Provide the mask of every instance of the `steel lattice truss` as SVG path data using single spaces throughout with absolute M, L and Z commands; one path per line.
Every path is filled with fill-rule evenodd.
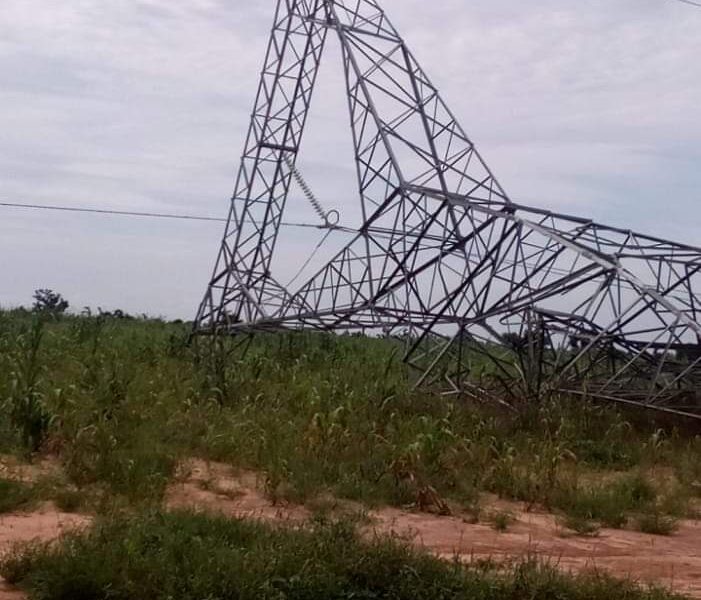
M 453 391 L 497 397 L 505 401 L 548 390 L 561 390 L 671 410 L 701 413 L 695 390 L 701 376 L 701 249 L 516 204 L 510 200 L 378 4 L 372 0 L 280 0 L 223 243 L 210 285 L 195 321 L 199 333 L 232 333 L 297 328 L 378 330 L 403 339 L 408 363 L 420 369 L 422 382 L 442 380 Z M 330 30 L 339 38 L 342 52 L 364 223 L 340 252 L 297 289 L 284 289 L 270 270 L 322 53 Z

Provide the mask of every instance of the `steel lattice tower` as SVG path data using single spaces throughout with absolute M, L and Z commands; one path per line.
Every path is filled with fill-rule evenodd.
M 550 389 L 701 415 L 701 406 L 696 390 L 701 378 L 701 249 L 512 202 L 375 0 L 279 0 L 268 50 L 224 238 L 213 275 L 195 322 L 195 332 L 215 334 L 309 328 L 332 331 L 375 330 L 404 339 L 406 362 L 420 369 L 419 383 L 441 380 L 453 391 L 511 400 Z M 295 289 L 286 289 L 270 270 L 292 180 L 303 182 L 295 167 L 320 62 L 329 31 L 338 38 L 342 52 L 363 220 L 348 244 L 320 270 Z

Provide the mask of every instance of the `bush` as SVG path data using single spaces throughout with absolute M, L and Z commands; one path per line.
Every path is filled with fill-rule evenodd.
M 486 516 L 493 529 L 502 533 L 507 531 L 511 525 L 516 522 L 514 515 L 508 511 L 497 511 Z
M 662 514 L 658 511 L 653 511 L 648 513 L 642 514 L 637 517 L 637 522 L 638 528 L 641 532 L 654 535 L 661 535 L 666 536 L 671 535 L 677 531 L 679 524 L 678 520 L 674 517 Z

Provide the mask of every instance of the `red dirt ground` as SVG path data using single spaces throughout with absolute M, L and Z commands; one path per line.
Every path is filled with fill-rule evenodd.
M 396 509 L 370 511 L 371 531 L 409 536 L 418 545 L 441 557 L 452 558 L 457 554 L 467 560 L 491 558 L 498 560 L 512 560 L 535 555 L 556 565 L 563 570 L 575 572 L 592 569 L 598 569 L 619 577 L 645 583 L 654 583 L 701 600 L 701 523 L 688 521 L 682 522 L 677 533 L 667 537 L 647 535 L 639 532 L 603 529 L 597 537 L 574 536 L 562 529 L 554 515 L 526 510 L 522 504 L 493 500 L 489 503 L 492 510 L 508 510 L 516 520 L 505 533 L 499 533 L 489 525 L 473 524 L 458 516 L 445 517 Z M 172 508 L 186 507 L 215 512 L 235 517 L 257 517 L 265 520 L 302 521 L 310 515 L 306 509 L 295 506 L 273 506 L 258 488 L 255 474 L 237 472 L 223 464 L 191 461 L 184 470 L 181 482 L 170 487 L 167 496 L 167 505 Z
M 72 514 L 60 513 L 52 503 L 46 503 L 37 510 L 27 513 L 14 513 L 0 516 L 0 554 L 11 548 L 14 544 L 33 541 L 47 541 L 55 539 L 64 531 L 87 525 L 91 521 L 88 517 Z M 0 600 L 22 600 L 25 596 L 8 586 L 0 577 Z
M 410 534 L 417 543 L 440 557 L 451 558 L 457 554 L 472 559 L 492 558 L 498 561 L 535 555 L 558 566 L 562 570 L 576 572 L 590 569 L 601 570 L 621 578 L 627 578 L 640 582 L 660 585 L 695 598 L 701 598 L 701 524 L 694 522 L 684 522 L 675 535 L 667 537 L 647 535 L 638 532 L 617 530 L 602 530 L 597 537 L 572 536 L 563 530 L 553 515 L 524 512 L 520 506 L 511 510 L 518 520 L 504 533 L 499 533 L 489 526 L 480 524 L 467 524 L 455 517 L 437 517 L 394 510 L 384 510 L 377 514 L 381 530 Z
M 701 524 L 688 521 L 682 523 L 677 533 L 668 537 L 653 536 L 631 531 L 602 530 L 597 537 L 581 537 L 566 534 L 553 515 L 526 511 L 523 505 L 494 501 L 490 503 L 493 510 L 507 510 L 516 518 L 506 533 L 499 533 L 488 525 L 470 523 L 458 516 L 444 517 L 395 509 L 371 511 L 368 533 L 392 533 L 411 538 L 418 545 L 441 557 L 452 558 L 457 554 L 465 560 L 488 558 L 510 560 L 536 555 L 552 562 L 565 571 L 597 569 L 635 581 L 658 584 L 701 600 Z M 238 472 L 225 465 L 194 460 L 184 465 L 178 480 L 168 490 L 165 505 L 169 508 L 191 508 L 237 517 L 248 517 L 277 522 L 302 522 L 311 515 L 306 508 L 291 505 L 273 506 L 261 491 L 255 474 Z M 0 554 L 19 541 L 56 539 L 65 529 L 87 526 L 90 517 L 59 513 L 50 502 L 37 511 L 0 516 Z M 0 580 L 0 600 L 23 600 L 24 595 L 11 589 Z

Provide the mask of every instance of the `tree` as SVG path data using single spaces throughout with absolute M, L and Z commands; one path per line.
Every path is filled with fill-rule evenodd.
M 34 292 L 33 299 L 34 297 L 33 311 L 36 312 L 57 315 L 63 314 L 69 308 L 69 302 L 63 298 L 61 294 L 49 289 L 39 289 Z

